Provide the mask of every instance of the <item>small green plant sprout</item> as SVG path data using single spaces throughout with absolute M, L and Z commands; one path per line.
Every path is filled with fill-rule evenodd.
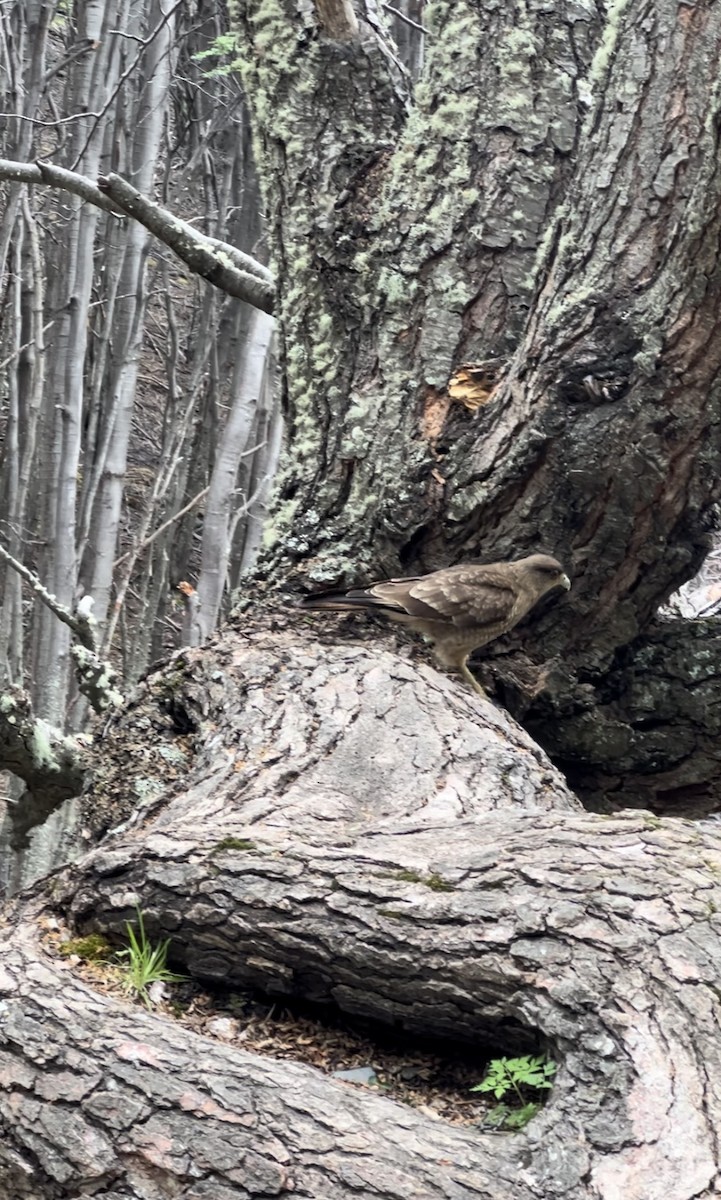
M 484 1080 L 470 1090 L 476 1092 L 491 1092 L 499 1102 L 487 1114 L 487 1123 L 497 1128 L 522 1129 L 541 1107 L 542 1100 L 532 1098 L 529 1093 L 537 1093 L 551 1088 L 558 1064 L 543 1054 L 534 1056 L 528 1055 L 512 1058 L 504 1057 L 490 1061 Z
M 187 976 L 175 974 L 167 968 L 166 962 L 170 938 L 154 947 L 148 940 L 145 932 L 142 911 L 136 907 L 138 931 L 137 935 L 130 922 L 125 922 L 129 945 L 127 949 L 118 952 L 118 957 L 128 960 L 123 969 L 123 986 L 126 991 L 142 1000 L 150 1010 L 152 1005 L 149 989 L 153 983 L 180 982 Z

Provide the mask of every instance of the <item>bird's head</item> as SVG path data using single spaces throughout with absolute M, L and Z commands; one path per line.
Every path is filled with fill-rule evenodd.
M 571 582 L 560 563 L 551 556 L 543 554 L 536 554 L 517 561 L 512 565 L 522 568 L 523 574 L 532 581 L 539 592 L 547 592 L 558 585 L 566 590 L 570 589 Z

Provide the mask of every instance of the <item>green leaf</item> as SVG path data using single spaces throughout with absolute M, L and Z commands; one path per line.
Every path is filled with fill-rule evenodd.
M 519 1129 L 523 1128 L 539 1110 L 540 1106 L 537 1102 L 530 1102 L 519 1109 L 511 1110 L 505 1118 L 505 1123 L 508 1128 Z
M 483 1119 L 483 1125 L 493 1128 L 500 1129 L 504 1124 L 511 1110 L 508 1105 L 502 1104 L 497 1104 L 486 1113 Z
M 501 1100 L 510 1093 L 517 1103 L 516 1107 L 507 1111 L 514 1114 L 513 1122 L 510 1118 L 504 1120 L 508 1127 L 521 1128 L 539 1108 L 539 1101 L 528 1101 L 523 1089 L 527 1089 L 538 1092 L 550 1089 L 558 1066 L 544 1054 L 534 1056 L 526 1055 L 512 1058 L 504 1057 L 492 1060 L 489 1064 L 484 1079 L 470 1090 L 476 1092 L 492 1092 L 497 1100 Z M 509 1107 L 497 1105 L 496 1109 L 500 1107 Z

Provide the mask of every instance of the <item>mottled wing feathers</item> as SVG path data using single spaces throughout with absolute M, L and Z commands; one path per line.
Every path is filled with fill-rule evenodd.
M 511 619 L 517 596 L 507 577 L 491 568 L 477 567 L 458 567 L 420 579 L 411 586 L 406 610 L 411 615 L 446 621 L 459 629 L 467 629 L 479 626 L 493 625 Z
M 510 616 L 516 597 L 506 581 L 488 579 L 476 574 L 472 568 L 449 569 L 416 579 L 391 580 L 375 585 L 368 589 L 377 605 L 390 612 L 403 613 L 419 620 L 444 622 L 459 629 L 503 621 Z
M 444 665 L 456 668 L 476 691 L 483 691 L 467 667 L 468 654 L 514 627 L 542 596 L 558 587 L 569 589 L 570 580 L 557 560 L 549 555 L 537 554 L 506 563 L 458 565 L 418 577 L 378 581 L 364 588 L 307 597 L 300 603 L 303 608 L 377 612 L 411 627 L 434 643 L 437 657 Z
M 352 589 L 345 593 L 333 593 L 307 598 L 303 603 L 304 607 L 350 610 L 359 609 L 373 610 L 399 616 L 404 614 L 419 620 L 444 622 L 459 629 L 496 624 L 510 618 L 517 595 L 503 571 L 493 566 L 459 566 L 435 572 L 430 575 L 381 581 L 364 588 Z

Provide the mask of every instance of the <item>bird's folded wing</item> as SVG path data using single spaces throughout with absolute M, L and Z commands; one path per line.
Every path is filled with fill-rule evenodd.
M 414 580 L 400 580 L 374 585 L 371 592 L 387 607 L 406 612 L 410 616 L 425 620 L 444 621 L 460 629 L 493 624 L 510 618 L 517 596 L 516 591 L 500 573 L 498 578 L 490 571 L 485 573 L 482 567 L 453 568 Z

